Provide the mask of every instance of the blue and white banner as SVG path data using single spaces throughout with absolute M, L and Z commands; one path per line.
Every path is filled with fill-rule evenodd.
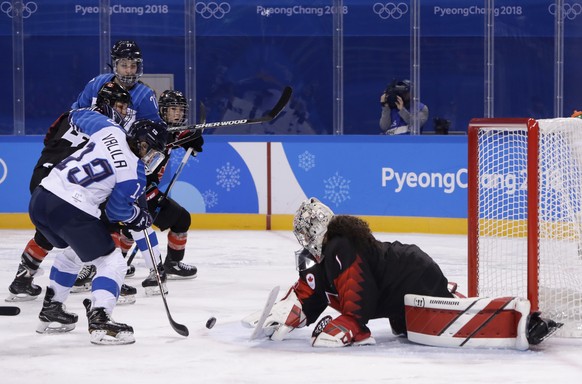
M 346 35 L 384 35 L 389 36 L 408 35 L 411 9 L 410 1 L 345 0 L 340 8 L 330 0 L 292 1 L 256 0 L 200 0 L 192 3 L 197 17 L 197 34 L 201 36 L 230 36 L 241 34 L 248 36 L 272 35 L 330 36 L 334 14 L 343 14 Z M 133 29 L 141 25 L 148 28 L 136 28 L 152 35 L 183 36 L 184 16 L 187 9 L 184 0 L 112 0 L 107 10 L 102 10 L 97 0 L 89 1 L 70 0 L 30 1 L 24 0 L 22 11 L 27 32 L 36 35 L 80 35 L 95 34 L 101 12 L 106 11 L 112 18 L 112 34 L 130 30 L 132 35 L 136 35 Z M 426 0 L 420 5 L 423 36 L 467 36 L 482 35 L 486 9 L 482 0 Z M 495 2 L 496 33 L 501 37 L 514 35 L 516 31 L 525 36 L 552 35 L 556 6 L 554 0 L 508 0 Z M 582 17 L 582 1 L 565 0 L 563 8 L 566 36 L 579 36 L 582 32 L 578 22 Z M 17 12 L 10 1 L 0 1 L 0 34 L 11 34 L 9 19 Z
M 267 189 L 271 189 L 271 214 L 291 214 L 306 197 L 315 196 L 331 206 L 336 213 L 367 215 L 466 218 L 467 199 L 466 137 L 323 137 L 267 137 L 271 141 L 269 152 L 266 143 L 259 140 L 254 142 L 234 141 L 230 137 L 210 137 L 204 151 L 189 162 L 172 192 L 172 197 L 179 201 L 191 212 L 232 213 L 267 213 Z M 162 183 L 162 189 L 179 164 L 183 151 L 175 151 Z M 271 174 L 267 174 L 267 162 L 270 163 Z
M 318 197 L 338 213 L 368 215 L 465 218 L 467 201 L 466 137 L 367 137 L 363 136 L 341 137 L 255 137 L 253 141 L 245 141 L 243 137 L 209 136 L 203 152 L 190 159 L 170 195 L 192 213 L 254 213 L 266 214 L 270 197 L 271 214 L 292 214 L 302 200 L 310 196 Z M 0 196 L 8 203 L 0 206 L 0 213 L 26 213 L 28 208 L 30 175 L 42 148 L 41 137 L 17 138 L 0 138 Z M 161 184 L 163 191 L 182 158 L 184 150 L 174 151 Z

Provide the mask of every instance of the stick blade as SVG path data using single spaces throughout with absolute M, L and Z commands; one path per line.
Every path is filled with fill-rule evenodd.
M 168 319 L 172 328 L 179 334 L 182 336 L 187 337 L 189 336 L 189 332 L 188 328 L 184 325 L 176 322 L 171 315 L 167 302 L 165 295 L 162 289 L 161 294 Z
M 0 315 L 3 316 L 15 316 L 19 314 L 20 312 L 20 308 L 15 306 L 0 306 Z
M 263 311 L 255 328 L 249 339 L 251 341 L 256 339 L 263 334 L 264 334 L 263 330 L 263 326 L 273 307 L 275 303 L 280 287 L 276 285 L 271 291 L 265 304 Z
M 271 120 L 277 117 L 280 113 L 285 107 L 288 103 L 292 95 L 292 89 L 290 86 L 286 86 L 283 90 L 282 94 L 279 100 L 275 106 L 273 108 L 266 116 Z
M 205 124 L 206 122 L 207 111 L 205 106 L 203 102 L 200 102 L 199 109 L 199 123 L 201 124 Z
M 189 336 L 189 332 L 188 328 L 184 325 L 176 322 L 172 319 L 170 317 L 170 323 L 172 327 L 178 334 L 182 336 L 187 337 Z

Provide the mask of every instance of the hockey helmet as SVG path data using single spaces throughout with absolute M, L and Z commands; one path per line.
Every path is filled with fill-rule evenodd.
M 131 103 L 131 96 L 122 86 L 112 81 L 111 81 L 104 84 L 99 91 L 96 101 L 96 106 L 102 111 L 107 110 L 106 106 L 110 107 L 120 115 L 118 116 L 113 116 L 115 121 L 122 126 L 125 126 L 131 118 L 127 112 L 127 108 Z M 125 104 L 124 113 L 122 113 L 115 108 L 117 103 Z
M 293 223 L 293 231 L 299 243 L 314 257 L 316 262 L 320 263 L 323 259 L 322 247 L 324 238 L 327 231 L 327 227 L 334 214 L 331 209 L 316 198 L 312 197 L 304 201 L 300 206 L 295 215 Z
M 174 90 L 166 90 L 159 96 L 159 113 L 161 117 L 170 127 L 183 126 L 187 121 L 189 107 L 186 99 L 182 92 Z M 174 112 L 168 113 L 170 108 L 182 108 L 182 113 L 180 117 L 179 112 Z
M 136 42 L 128 40 L 122 40 L 115 43 L 111 50 L 111 57 L 113 69 L 116 77 L 125 87 L 132 87 L 139 79 L 143 74 L 143 60 L 141 51 Z M 137 67 L 136 72 L 130 75 L 126 75 L 118 73 L 118 65 L 122 59 L 135 63 Z
M 142 119 L 134 122 L 127 133 L 127 140 L 132 152 L 142 160 L 145 166 L 146 175 L 152 174 L 156 170 L 163 161 L 165 156 L 164 154 L 167 137 L 167 127 L 165 123 L 161 122 L 157 122 L 147 119 Z

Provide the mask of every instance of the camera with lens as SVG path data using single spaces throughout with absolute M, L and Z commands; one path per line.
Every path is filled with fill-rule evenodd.
M 410 82 L 407 80 L 394 80 L 387 86 L 384 92 L 385 96 L 385 101 L 382 106 L 388 105 L 390 109 L 394 109 L 398 107 L 396 107 L 397 96 L 400 96 L 405 103 L 407 99 L 406 97 L 410 90 Z

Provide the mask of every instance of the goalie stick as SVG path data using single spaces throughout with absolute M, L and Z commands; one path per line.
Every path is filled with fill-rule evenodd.
M 276 118 L 290 100 L 292 93 L 292 88 L 288 86 L 284 88 L 284 89 L 280 98 L 274 107 L 266 114 L 261 117 L 257 118 L 222 121 L 221 122 L 201 123 L 189 126 L 171 127 L 167 128 L 169 132 L 182 131 L 191 131 L 199 129 L 216 128 L 231 126 L 255 124 L 269 122 Z
M 189 335 L 189 331 L 187 327 L 174 321 L 169 310 L 169 309 L 165 295 L 164 289 L 162 285 L 161 278 L 158 270 L 153 251 L 147 230 L 148 229 L 144 229 L 143 232 L 146 242 L 151 259 L 154 266 L 154 270 L 156 277 L 157 282 L 160 289 L 160 293 L 162 297 L 168 319 L 173 329 L 179 334 L 186 337 Z
M 265 304 L 264 308 L 256 326 L 254 330 L 249 339 L 251 341 L 257 339 L 259 336 L 264 335 L 263 327 L 267 317 L 269 316 L 272 309 L 275 303 L 280 287 L 276 285 L 271 291 Z
M 20 308 L 15 306 L 0 306 L 0 316 L 15 316 L 19 314 L 20 312 Z

